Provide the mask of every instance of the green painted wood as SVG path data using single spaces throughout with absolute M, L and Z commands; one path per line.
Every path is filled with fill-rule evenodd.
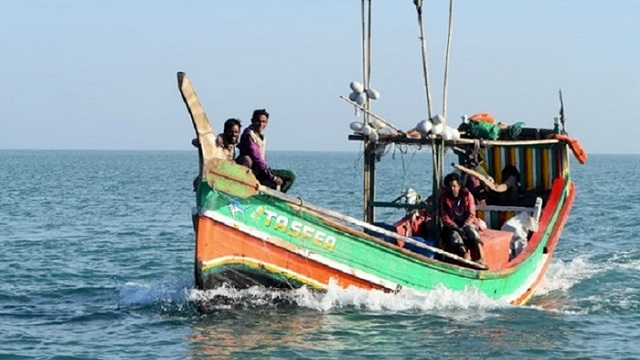
M 209 186 L 221 192 L 229 194 L 242 198 L 247 198 L 255 195 L 259 193 L 258 189 L 260 185 L 252 171 L 248 168 L 237 164 L 231 161 L 214 158 L 205 164 L 205 178 Z
M 364 236 L 355 236 L 327 223 L 326 219 L 295 208 L 284 202 L 265 195 L 257 195 L 246 199 L 230 196 L 220 192 L 211 191 L 202 206 L 206 209 L 247 225 L 251 228 L 317 254 L 331 260 L 385 280 L 395 282 L 401 286 L 419 290 L 429 290 L 441 285 L 454 290 L 461 290 L 471 286 L 475 287 L 491 298 L 499 298 L 511 295 L 521 288 L 543 259 L 543 249 L 548 239 L 549 231 L 544 235 L 538 246 L 529 257 L 516 268 L 499 272 L 479 271 L 455 266 L 403 252 Z M 561 203 L 560 201 L 549 224 L 550 230 L 555 224 Z M 323 233 L 322 241 L 313 239 L 319 232 Z M 308 235 L 303 236 L 299 233 L 306 228 Z

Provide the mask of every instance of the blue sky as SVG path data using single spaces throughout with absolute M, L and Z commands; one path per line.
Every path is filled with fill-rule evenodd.
M 293 0 L 201 1 L 31 1 L 1 1 L 0 6 L 0 149 L 189 149 L 193 131 L 176 86 L 176 71 L 187 71 L 216 131 L 227 117 L 239 117 L 247 126 L 253 108 L 267 108 L 272 114 L 267 131 L 269 150 L 359 150 L 359 144 L 347 141 L 355 112 L 338 97 L 349 93 L 349 82 L 361 79 L 360 0 L 297 1 Z M 563 89 L 568 130 L 589 153 L 640 153 L 640 110 L 637 106 L 640 80 L 640 1 L 465 1 L 457 0 L 455 10 L 448 106 L 449 123 L 458 124 L 460 115 L 488 111 L 505 123 L 523 121 L 531 127 L 550 127 L 559 107 L 557 91 Z M 411 0 L 373 0 L 373 87 L 381 92 L 381 99 L 374 103 L 372 110 L 407 130 L 426 117 L 416 14 Z M 441 112 L 443 63 L 449 1 L 433 0 L 424 3 L 434 109 Z

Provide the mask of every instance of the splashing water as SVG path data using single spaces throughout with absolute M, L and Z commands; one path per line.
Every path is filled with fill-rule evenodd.
M 345 309 L 357 309 L 381 313 L 414 312 L 425 312 L 462 309 L 493 309 L 509 306 L 507 303 L 490 299 L 475 289 L 469 289 L 462 291 L 454 291 L 443 287 L 430 291 L 420 292 L 409 290 L 402 290 L 396 293 L 386 293 L 376 290 L 366 290 L 353 287 L 343 288 L 332 282 L 326 291 L 319 292 L 305 287 L 292 290 L 273 289 L 257 286 L 246 289 L 237 289 L 226 286 L 204 291 L 194 289 L 183 279 L 155 283 L 144 284 L 128 282 L 120 290 L 120 303 L 126 307 L 149 307 L 160 306 L 166 310 L 172 307 L 176 310 L 181 310 L 186 304 L 198 304 L 201 311 L 208 312 L 222 311 L 231 309 L 299 307 L 324 312 Z
M 579 257 L 567 262 L 558 259 L 551 262 L 548 270 L 544 278 L 536 291 L 537 296 L 547 295 L 552 292 L 557 291 L 565 292 L 576 284 L 584 280 L 592 277 L 604 269 L 596 267 L 583 257 Z

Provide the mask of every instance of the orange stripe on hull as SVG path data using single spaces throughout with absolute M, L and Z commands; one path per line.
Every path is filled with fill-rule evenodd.
M 293 252 L 298 247 L 288 244 L 283 244 L 291 248 L 280 247 L 243 232 L 239 230 L 217 222 L 207 217 L 200 216 L 198 222 L 198 229 L 196 245 L 196 258 L 198 262 L 206 263 L 210 261 L 230 256 L 243 257 L 254 259 L 266 265 L 271 265 L 285 269 L 289 272 L 312 279 L 327 286 L 332 278 L 340 287 L 354 286 L 368 290 L 375 289 L 389 291 L 383 287 L 333 268 Z

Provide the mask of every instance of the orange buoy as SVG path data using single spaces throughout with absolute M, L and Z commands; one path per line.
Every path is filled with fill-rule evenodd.
M 554 138 L 555 138 L 568 144 L 574 155 L 581 165 L 587 162 L 588 156 L 584 150 L 579 143 L 577 139 L 571 138 L 566 135 L 554 134 Z
M 479 113 L 472 115 L 467 119 L 482 122 L 487 122 L 492 124 L 495 123 L 495 119 L 491 114 L 487 113 Z

